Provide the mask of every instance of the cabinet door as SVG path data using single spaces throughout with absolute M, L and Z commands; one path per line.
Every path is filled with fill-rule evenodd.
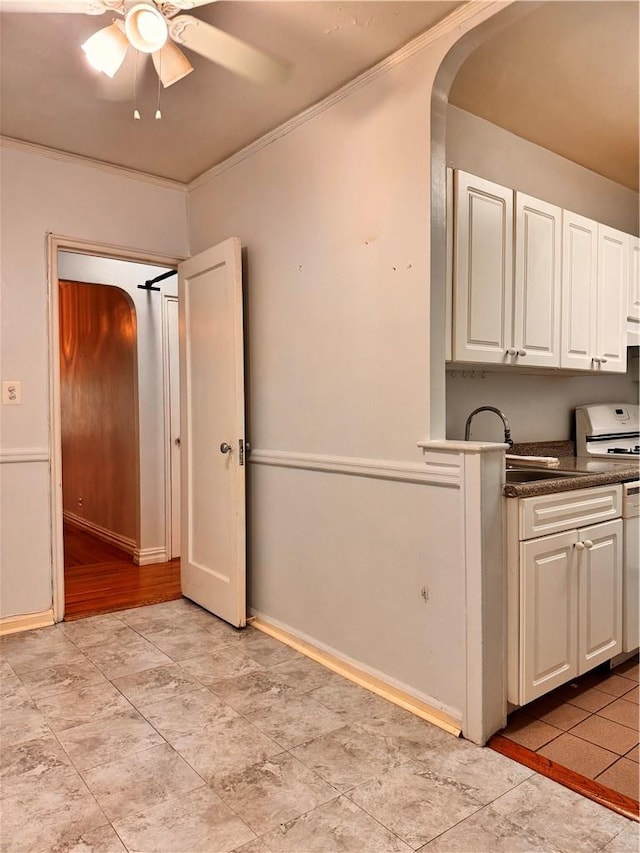
M 597 223 L 568 211 L 563 211 L 562 314 L 561 359 L 561 367 L 576 369 L 592 369 L 596 332 L 595 313 L 597 284 Z
M 628 235 L 602 225 L 598 225 L 597 282 L 596 322 L 595 365 L 600 370 L 610 372 L 626 372 L 626 316 L 628 308 L 628 262 L 629 258 Z
M 454 295 L 454 337 L 453 360 L 489 363 L 511 363 L 507 351 L 512 345 L 512 298 L 513 280 L 512 257 L 513 227 L 513 193 L 510 189 L 456 170 L 455 175 Z
M 575 567 L 575 546 L 578 534 L 574 530 L 521 543 L 520 564 L 521 581 L 520 586 L 520 704 L 524 704 L 566 682 L 577 674 L 577 632 L 578 588 Z
M 585 672 L 615 656 L 622 651 L 622 559 L 623 547 L 622 520 L 620 519 L 580 529 L 578 546 L 579 606 L 578 631 L 579 674 Z
M 629 287 L 628 310 L 628 319 L 640 322 L 640 238 L 631 236 L 628 238 L 630 251 L 629 254 Z
M 561 262 L 562 211 L 558 207 L 520 193 L 516 193 L 515 220 L 514 344 L 515 351 L 514 362 L 522 365 L 556 367 L 560 365 Z

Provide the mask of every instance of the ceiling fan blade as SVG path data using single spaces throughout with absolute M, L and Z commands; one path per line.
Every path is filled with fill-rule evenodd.
M 106 0 L 105 4 L 97 0 L 0 0 L 0 12 L 21 13 L 80 13 L 94 15 L 99 15 L 110 9 L 118 12 L 122 6 L 122 2 L 110 2 Z
M 166 2 L 162 2 L 158 0 L 157 5 L 165 16 L 165 17 L 170 18 L 182 11 L 188 11 L 195 8 L 215 2 L 217 0 L 166 0 Z
M 180 15 L 169 22 L 169 34 L 174 40 L 211 61 L 253 81 L 261 83 L 276 83 L 284 81 L 290 72 L 290 67 L 242 41 L 198 19 L 188 15 Z
M 189 61 L 182 51 L 171 41 L 167 41 L 160 51 L 154 52 L 152 55 L 154 65 L 157 73 L 162 83 L 165 88 L 177 82 L 194 70 Z

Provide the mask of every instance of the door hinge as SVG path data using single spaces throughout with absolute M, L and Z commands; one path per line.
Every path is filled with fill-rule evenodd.
M 239 440 L 239 465 L 242 466 L 244 465 L 244 441 L 241 437 Z

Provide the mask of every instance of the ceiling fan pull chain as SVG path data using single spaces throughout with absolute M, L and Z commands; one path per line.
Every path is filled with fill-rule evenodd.
M 157 106 L 155 114 L 155 119 L 159 121 L 162 117 L 160 108 L 161 90 L 162 64 L 162 51 L 160 51 L 158 61 L 158 83 L 157 102 Z
M 139 54 L 136 49 L 135 56 L 134 71 L 133 88 L 134 110 L 133 114 L 134 120 L 140 120 L 141 116 L 139 111 L 137 108 L 137 81 L 138 59 Z

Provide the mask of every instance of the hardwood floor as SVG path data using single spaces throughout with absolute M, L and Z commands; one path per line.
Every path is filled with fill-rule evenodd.
M 181 598 L 180 575 L 180 559 L 175 559 L 169 562 L 147 566 L 135 566 L 131 556 L 77 528 L 64 524 L 65 575 L 65 622 L 89 616 Z

